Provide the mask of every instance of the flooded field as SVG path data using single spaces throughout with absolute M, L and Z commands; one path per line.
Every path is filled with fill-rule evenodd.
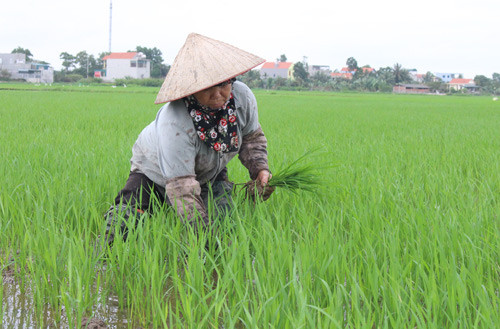
M 98 244 L 105 231 L 103 216 L 129 175 L 131 148 L 140 131 L 153 120 L 159 108 L 153 104 L 156 89 L 88 87 L 85 92 L 70 90 L 38 90 L 0 90 L 0 268 L 2 272 L 0 327 L 11 328 L 325 328 L 500 328 L 500 104 L 489 97 L 444 97 L 377 94 L 348 94 L 256 91 L 260 122 L 268 140 L 271 171 L 276 172 L 309 150 L 321 147 L 323 154 L 307 160 L 312 164 L 327 162 L 330 166 L 317 172 L 324 184 L 314 192 L 277 190 L 266 203 L 249 204 L 235 193 L 235 213 L 220 220 L 218 235 L 196 234 L 163 205 L 156 214 L 145 214 L 128 223 L 128 241 L 118 238 L 110 250 Z M 236 183 L 246 183 L 249 172 L 235 159 L 228 166 L 229 178 Z
M 3 290 L 2 307 L 3 315 L 1 323 L 3 329 L 36 328 L 43 328 L 52 329 L 68 327 L 69 328 L 83 328 L 94 329 L 115 328 L 117 329 L 130 327 L 127 318 L 127 312 L 119 307 L 118 297 L 99 295 L 96 305 L 92 308 L 91 312 L 92 316 L 88 316 L 83 318 L 80 324 L 69 325 L 64 308 L 60 314 L 51 311 L 49 306 L 44 307 L 40 315 L 35 310 L 34 297 L 29 285 L 24 286 L 16 279 L 12 270 L 7 269 L 3 271 L 2 282 Z

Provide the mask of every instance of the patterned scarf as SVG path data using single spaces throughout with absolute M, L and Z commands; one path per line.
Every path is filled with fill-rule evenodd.
M 217 152 L 230 152 L 238 150 L 239 144 L 237 133 L 236 109 L 233 94 L 231 93 L 229 100 L 219 109 L 214 110 L 199 104 L 195 97 L 191 95 L 184 98 L 184 100 L 200 139 L 204 142 L 211 148 Z

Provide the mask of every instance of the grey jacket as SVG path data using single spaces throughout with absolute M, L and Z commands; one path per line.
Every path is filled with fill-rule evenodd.
M 259 171 L 264 169 L 268 170 L 267 155 L 267 142 L 258 121 L 257 103 L 255 97 L 249 88 L 241 82 L 236 81 L 233 85 L 233 93 L 235 101 L 238 124 L 238 137 L 241 142 L 238 152 L 220 153 L 209 148 L 198 136 L 191 118 L 183 101 L 179 100 L 165 104 L 159 111 L 154 121 L 146 127 L 140 134 L 132 149 L 131 171 L 140 172 L 144 174 L 159 186 L 164 186 L 170 203 L 175 206 L 179 215 L 188 221 L 192 220 L 198 212 L 206 221 L 206 210 L 200 197 L 200 186 L 214 179 L 237 153 L 241 162 L 249 171 L 251 178 L 255 179 Z

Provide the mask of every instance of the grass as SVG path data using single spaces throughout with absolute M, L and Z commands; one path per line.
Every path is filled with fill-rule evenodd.
M 132 144 L 144 126 L 154 119 L 158 106 L 153 105 L 155 93 L 146 88 L 133 93 L 107 87 L 101 92 L 0 90 L 0 155 L 0 268 L 12 270 L 20 288 L 33 299 L 33 312 L 24 312 L 22 321 L 15 317 L 7 283 L 1 287 L 3 326 L 45 327 L 77 327 L 84 317 L 104 318 L 110 327 L 237 328 L 488 328 L 500 327 L 500 220 L 500 107 L 488 97 L 449 97 L 277 92 L 256 91 L 261 123 L 268 139 L 271 170 L 294 161 L 309 150 L 320 147 L 329 155 L 320 161 L 337 165 L 320 173 L 323 186 L 314 193 L 291 193 L 278 189 L 267 202 L 255 206 L 240 202 L 232 219 L 225 218 L 217 242 L 206 236 L 197 237 L 166 209 L 143 219 L 142 224 L 130 232 L 127 242 L 117 241 L 107 257 L 93 255 L 95 238 L 104 231 L 103 215 L 128 176 Z M 249 180 L 247 172 L 235 159 L 229 165 L 230 178 L 238 183 Z M 109 314 L 111 300 L 116 300 L 126 323 Z M 206 240 L 220 247 L 205 250 Z

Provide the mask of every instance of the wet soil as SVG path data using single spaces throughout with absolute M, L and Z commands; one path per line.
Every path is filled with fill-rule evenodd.
M 83 318 L 82 321 L 81 328 L 92 329 L 107 329 L 108 327 L 104 321 L 99 319 L 93 318 Z
M 6 267 L 2 272 L 1 309 L 2 313 L 0 327 L 4 329 L 43 328 L 45 329 L 69 328 L 65 315 L 63 313 L 63 318 L 55 319 L 53 313 L 48 308 L 43 313 L 41 318 L 35 314 L 35 304 L 29 282 L 25 283 L 25 289 L 21 289 L 21 285 L 16 274 L 12 268 Z M 79 328 L 85 329 L 128 328 L 128 322 L 126 316 L 126 311 L 119 308 L 119 302 L 117 296 L 107 296 L 106 299 L 99 298 L 98 303 L 91 310 L 92 316 L 84 317 Z

